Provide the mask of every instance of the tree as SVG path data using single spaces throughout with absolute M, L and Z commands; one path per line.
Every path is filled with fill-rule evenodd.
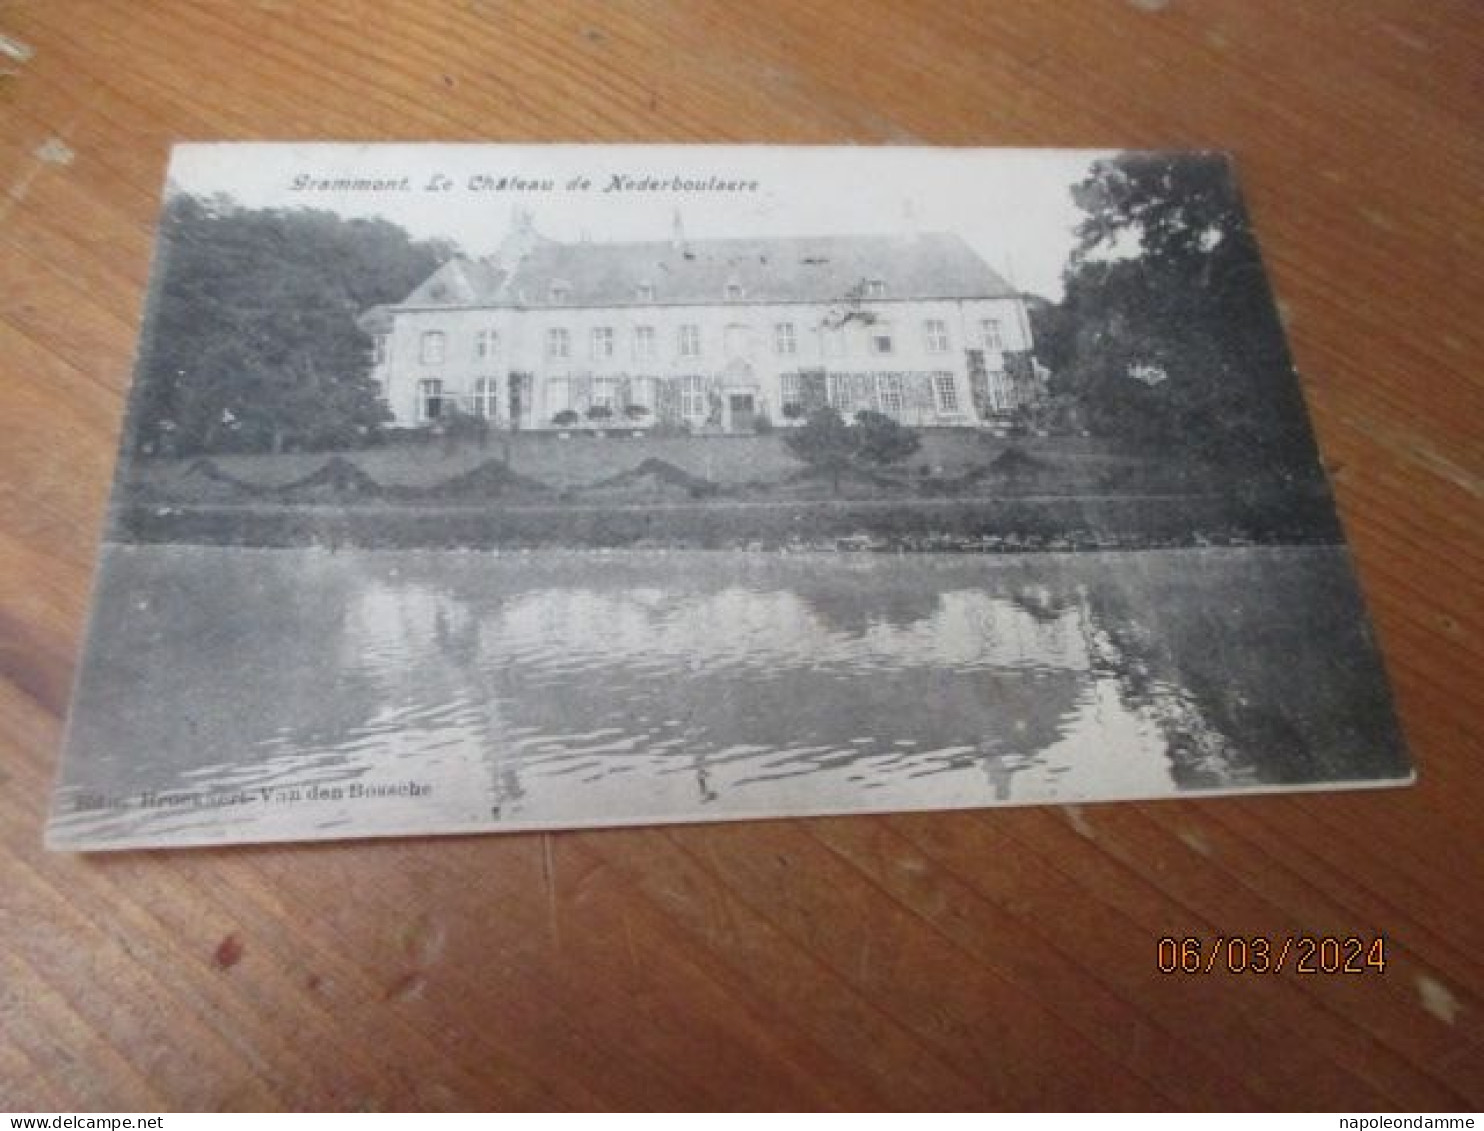
M 854 426 L 847 425 L 837 410 L 827 405 L 810 411 L 804 425 L 789 431 L 784 443 L 791 453 L 808 464 L 815 473 L 829 476 L 834 492 L 838 494 L 842 475 L 850 469 L 877 469 L 908 458 L 920 448 L 920 439 L 917 434 L 884 414 L 868 411 L 858 412 Z
M 1226 161 L 1215 155 L 1127 154 L 1097 162 L 1071 193 L 1084 214 L 1064 276 L 1066 295 L 1056 315 L 1041 314 L 1054 375 L 1052 391 L 1076 398 L 1092 430 L 1147 450 L 1182 451 L 1209 462 L 1249 469 L 1314 468 L 1315 452 L 1300 394 L 1251 230 Z
M 809 414 L 804 425 L 790 431 L 785 438 L 785 445 L 791 453 L 808 464 L 813 471 L 830 477 L 834 491 L 838 494 L 841 475 L 852 465 L 856 449 L 856 440 L 841 416 L 833 407 L 816 408 Z
M 869 410 L 858 412 L 855 419 L 855 458 L 861 463 L 882 467 L 905 460 L 917 452 L 922 444 L 918 434 L 885 414 Z
M 1076 328 L 1067 305 L 1062 303 L 1054 303 L 1038 295 L 1026 294 L 1025 299 L 1027 314 L 1035 347 L 1036 358 L 1054 374 L 1063 372 L 1071 364 Z
M 224 196 L 206 200 L 180 194 L 168 200 L 161 221 L 161 250 L 153 299 L 152 332 L 142 345 L 128 435 L 136 451 L 280 450 L 286 447 L 339 447 L 365 442 L 386 417 L 370 380 L 371 340 L 356 324 L 356 316 L 369 305 L 401 299 L 450 252 L 445 245 L 415 243 L 399 228 L 383 220 L 348 220 L 321 210 L 245 210 Z
M 436 428 L 443 436 L 445 454 L 452 454 L 461 443 L 472 442 L 483 448 L 487 446 L 490 432 L 490 423 L 487 417 L 461 409 L 453 399 L 443 401 Z

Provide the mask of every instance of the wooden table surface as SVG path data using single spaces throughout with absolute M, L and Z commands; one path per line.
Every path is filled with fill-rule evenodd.
M 1484 1103 L 1484 508 L 1484 11 L 1476 0 L 1023 0 L 1019 3 L 640 4 L 22 1 L 0 10 L 0 797 L 0 1109 L 1003 1106 L 1448 1109 Z M 169 143 L 202 139 L 738 141 L 1214 147 L 1236 152 L 1422 779 L 1412 790 L 469 838 L 78 857 L 43 852 L 41 833 L 84 616 L 146 277 L 159 186 Z M 1382 976 L 1162 975 L 1155 968 L 1159 937 L 1299 933 L 1386 936 L 1389 962 Z

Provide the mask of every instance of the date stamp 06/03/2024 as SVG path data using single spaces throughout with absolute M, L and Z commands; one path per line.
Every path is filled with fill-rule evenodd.
M 1362 975 L 1383 974 L 1387 963 L 1385 937 L 1314 935 L 1274 936 L 1237 936 L 1208 938 L 1163 936 L 1157 942 L 1157 968 L 1163 974 L 1276 974 L 1288 971 L 1302 975 L 1333 974 Z

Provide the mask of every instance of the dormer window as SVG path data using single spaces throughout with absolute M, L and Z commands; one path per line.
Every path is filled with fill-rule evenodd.
M 885 297 L 886 289 L 886 285 L 884 281 L 879 279 L 869 279 L 865 281 L 864 295 L 868 298 L 881 298 Z
M 565 304 L 570 300 L 571 294 L 570 284 L 561 281 L 553 281 L 550 285 L 550 301 L 554 304 Z
M 655 298 L 655 288 L 652 283 L 642 282 L 636 286 L 636 299 L 640 302 L 653 302 Z
M 733 281 L 727 283 L 725 287 L 725 298 L 729 301 L 740 301 L 744 296 L 744 289 L 740 283 Z

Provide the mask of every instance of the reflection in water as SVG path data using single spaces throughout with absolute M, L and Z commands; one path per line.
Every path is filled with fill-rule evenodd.
M 1165 795 L 1194 790 L 1400 774 L 1400 749 L 1341 549 L 1254 549 L 1025 557 L 670 554 L 518 554 L 264 550 L 110 546 L 92 643 L 73 717 L 55 836 L 60 843 L 187 842 L 635 821 Z

